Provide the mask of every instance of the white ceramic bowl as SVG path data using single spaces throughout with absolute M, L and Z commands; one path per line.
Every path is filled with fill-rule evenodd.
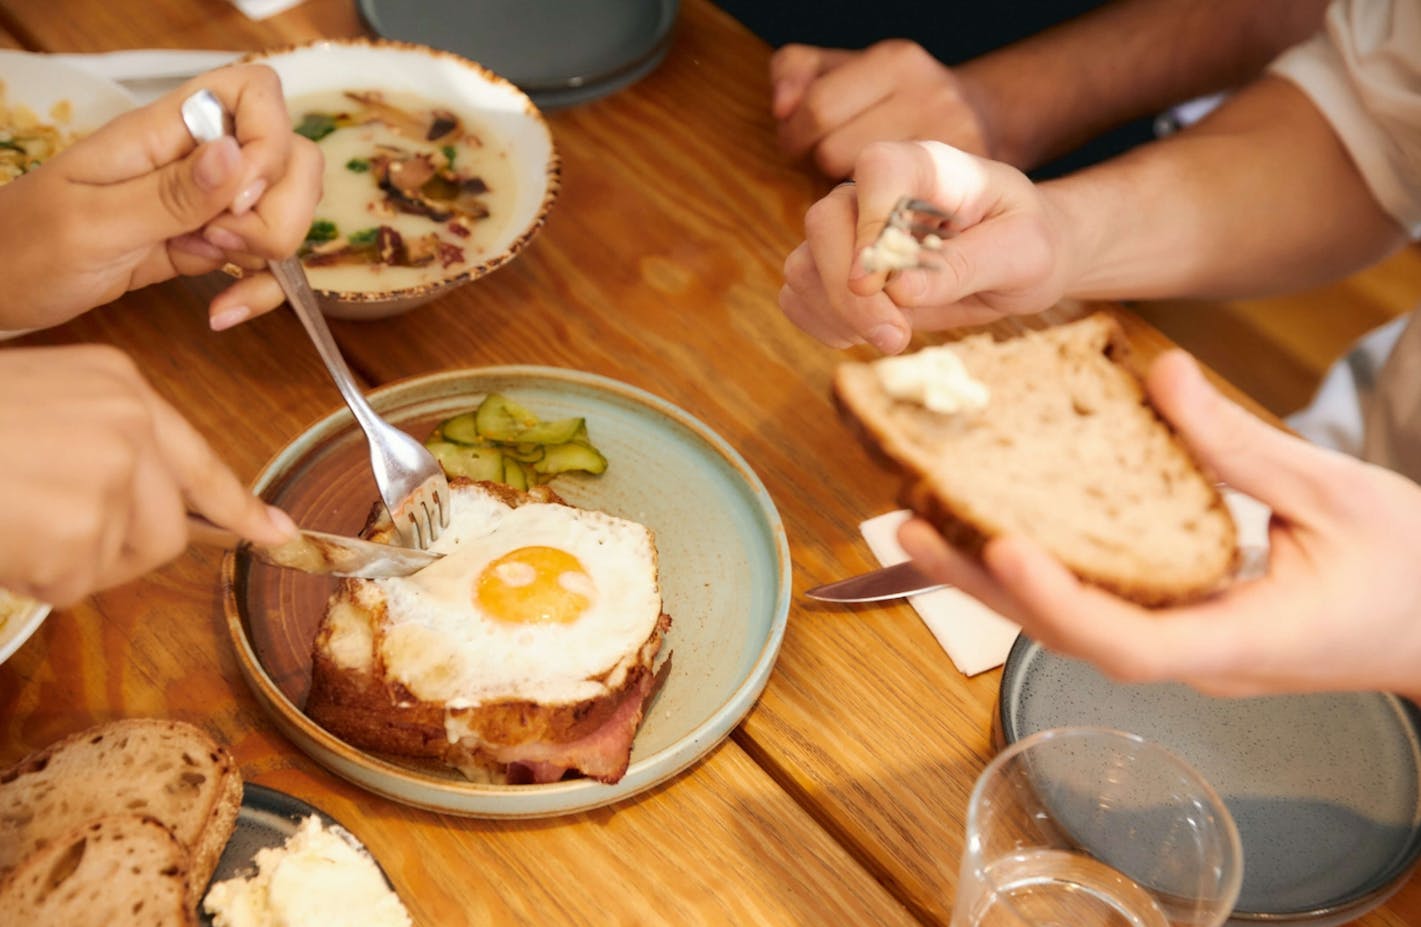
M 7 107 L 22 104 L 45 121 L 50 121 L 51 110 L 58 104 L 68 102 L 71 113 L 69 122 L 55 123 L 61 130 L 82 133 L 91 132 L 135 105 L 135 100 L 127 90 L 115 82 L 53 58 L 49 55 L 10 50 L 0 50 L 0 78 L 5 88 L 4 100 Z M 23 331 L 0 331 L 0 340 L 21 335 Z
M 473 118 L 506 149 L 514 170 L 515 193 L 510 214 L 479 260 L 451 268 L 448 275 L 434 282 L 411 287 L 378 291 L 322 290 L 317 283 L 317 295 L 326 314 L 343 318 L 379 318 L 403 312 L 506 264 L 532 239 L 544 222 L 556 198 L 560 183 L 560 164 L 548 126 L 536 106 L 517 86 L 471 61 L 454 54 L 412 44 L 376 40 L 352 39 L 329 41 L 253 54 L 246 59 L 265 64 L 278 71 L 287 99 L 328 91 L 369 90 L 417 95 L 432 104 Z

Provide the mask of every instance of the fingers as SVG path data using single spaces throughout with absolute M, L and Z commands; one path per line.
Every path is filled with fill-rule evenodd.
M 214 331 L 223 331 L 280 306 L 286 299 L 276 280 L 269 272 L 248 273 L 213 299 L 209 307 L 210 328 Z
M 266 545 L 276 545 L 290 539 L 296 528 L 283 513 L 264 504 L 246 488 L 193 427 L 169 405 L 154 393 L 148 398 L 157 442 L 179 499 L 178 505 L 195 512 L 251 541 Z M 184 513 L 180 510 L 170 516 L 181 522 Z
M 229 213 L 218 216 L 204 232 L 206 238 L 229 252 L 244 252 L 269 260 L 284 258 L 296 253 L 309 229 L 316 206 L 322 196 L 324 160 L 318 146 L 309 140 L 293 134 L 289 146 L 289 157 L 278 180 L 263 192 L 254 208 L 242 214 Z
M 810 208 L 805 217 L 806 242 L 815 272 L 822 284 L 823 310 L 857 338 L 867 341 L 885 353 L 897 353 L 906 348 L 911 337 L 911 326 L 901 311 L 890 299 L 878 292 L 861 295 L 843 286 L 842 282 L 848 278 L 856 253 L 852 234 L 858 220 L 854 185 L 841 185 Z
M 1164 417 L 1174 426 L 1204 466 L 1229 485 L 1270 505 L 1278 516 L 1295 521 L 1314 521 L 1330 509 L 1329 500 L 1335 486 L 1347 479 L 1337 469 L 1346 459 L 1284 433 L 1225 398 L 1206 381 L 1196 362 L 1182 351 L 1172 350 L 1158 357 L 1147 374 L 1146 384 L 1150 397 Z
M 130 241 L 161 242 L 193 231 L 224 211 L 237 194 L 244 172 L 241 153 L 235 139 L 223 138 L 202 145 L 183 158 L 126 181 L 91 188 L 94 211 L 100 215 L 124 217 L 123 237 Z M 110 226 L 103 234 L 113 234 Z
M 789 44 L 782 47 L 772 55 L 770 63 L 770 77 L 772 88 L 771 113 L 778 120 L 784 120 L 800 106 L 805 92 L 819 75 L 853 57 L 854 53 L 846 50 L 822 48 L 799 44 Z
M 788 153 L 797 156 L 806 153 L 824 138 L 858 116 L 874 108 L 891 96 L 895 86 L 892 76 L 876 64 L 871 50 L 865 53 L 820 54 L 815 63 L 818 70 L 802 88 L 796 83 L 787 84 L 791 91 L 798 89 L 796 105 L 783 116 L 778 130 L 781 144 Z

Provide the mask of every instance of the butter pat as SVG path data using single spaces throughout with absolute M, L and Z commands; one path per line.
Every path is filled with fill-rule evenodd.
M 957 353 L 948 345 L 924 348 L 912 354 L 878 360 L 872 365 L 886 393 L 898 400 L 917 403 L 934 412 L 946 414 L 975 411 L 985 408 L 990 398 L 990 393 L 986 385 L 971 376 Z
M 324 828 L 320 819 L 313 815 L 303 820 L 299 828 L 282 847 L 261 849 L 255 856 L 256 875 L 231 879 L 212 885 L 202 905 L 217 927 L 297 927 L 301 925 L 327 924 L 345 927 L 411 927 L 411 918 L 368 854 L 333 830 Z

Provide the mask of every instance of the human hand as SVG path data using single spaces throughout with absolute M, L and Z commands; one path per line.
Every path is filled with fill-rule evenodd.
M 0 188 L 0 271 L 7 284 L 0 294 L 0 329 L 52 326 L 137 288 L 178 275 L 205 274 L 230 262 L 249 270 L 260 270 L 268 259 L 290 256 L 302 243 L 321 193 L 322 157 L 315 144 L 293 132 L 276 73 L 263 65 L 236 65 L 204 74 L 147 106 L 123 114 L 30 173 Z M 269 274 L 254 273 L 236 282 L 210 303 L 210 324 L 223 329 L 281 304 L 281 291 Z M 197 145 L 190 137 L 179 112 L 184 99 L 201 87 L 213 91 L 234 115 L 235 136 Z
M 288 516 L 251 495 L 188 422 L 152 390 L 127 356 L 107 346 L 0 349 L 0 513 L 0 587 L 64 607 L 92 592 L 127 581 L 179 555 L 188 541 L 186 512 L 196 512 L 254 542 L 271 545 L 288 540 L 296 531 Z
M 899 533 L 901 544 L 928 574 L 955 585 L 1021 624 L 1027 634 L 1053 650 L 1091 661 L 1114 679 L 1130 682 L 1183 681 L 1208 694 L 1239 696 L 1313 690 L 1382 690 L 1421 696 L 1421 576 L 1414 561 L 1421 546 L 1421 487 L 1394 473 L 1304 442 L 1262 422 L 1216 393 L 1184 353 L 1172 351 L 1154 363 L 1147 380 L 1150 396 L 1204 464 L 1233 487 L 1272 507 L 1268 571 L 1262 578 L 1238 581 L 1210 599 L 1179 607 L 1149 611 L 1081 583 L 1034 543 L 1015 535 L 990 541 L 979 564 L 950 548 L 923 520 L 910 521 Z
M 867 341 L 886 353 L 895 353 L 907 346 L 913 329 L 934 330 L 984 323 L 1005 315 L 1037 313 L 1055 304 L 1064 293 L 1069 269 L 1064 220 L 1047 197 L 1020 172 L 1004 164 L 984 160 L 937 142 L 896 142 L 871 144 L 858 158 L 852 184 L 841 185 L 810 207 L 805 218 L 806 240 L 787 257 L 779 302 L 788 319 L 835 348 Z M 895 202 L 904 195 L 931 201 L 953 216 L 941 249 L 927 254 L 933 268 L 869 274 L 862 269 L 860 252 L 878 237 Z
M 934 58 L 916 42 L 891 38 L 861 50 L 830 49 L 798 44 L 783 45 L 771 58 L 772 108 L 783 149 L 796 157 L 811 153 L 820 170 L 832 178 L 849 177 L 860 152 L 871 142 L 934 138 L 971 153 L 988 156 L 993 153 L 981 107 L 970 83 Z

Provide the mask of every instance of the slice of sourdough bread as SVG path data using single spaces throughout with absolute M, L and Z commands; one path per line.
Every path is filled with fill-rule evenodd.
M 1191 600 L 1218 588 L 1235 568 L 1237 543 L 1234 524 L 1216 486 L 1148 401 L 1139 378 L 1122 362 L 1126 345 L 1117 321 L 1099 312 L 1078 321 L 1000 341 L 985 334 L 969 336 L 951 345 L 970 377 L 986 387 L 990 395 L 984 408 L 943 414 L 886 393 L 875 362 L 841 364 L 833 379 L 836 400 L 870 445 L 901 467 L 909 478 L 904 501 L 958 547 L 977 555 L 988 539 L 1008 533 L 1029 535 L 1083 579 L 1143 605 L 1157 606 Z
M 188 851 L 159 820 L 141 815 L 117 815 L 98 818 L 55 836 L 0 880 L 0 908 L 6 922 L 29 927 L 189 927 L 196 924 L 195 908 L 188 899 Z
M 191 857 L 186 867 L 189 900 L 195 908 L 233 830 L 242 798 L 242 779 L 232 756 L 201 729 L 186 723 L 160 719 L 130 719 L 109 723 L 77 733 L 33 754 L 0 774 L 0 875 L 72 829 L 100 817 L 118 814 L 138 814 L 152 817 L 168 828 Z

